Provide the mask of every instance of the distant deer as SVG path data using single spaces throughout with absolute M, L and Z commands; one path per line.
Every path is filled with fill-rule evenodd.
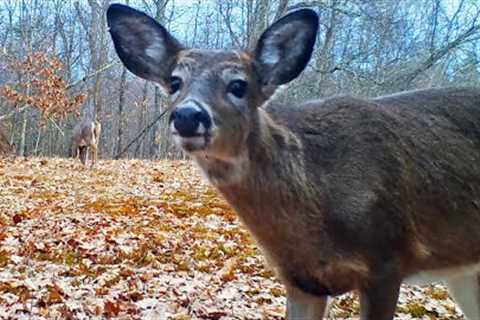
M 91 163 L 92 168 L 96 162 L 97 158 L 97 152 L 99 139 L 101 131 L 101 125 L 99 121 L 90 119 L 84 119 L 76 124 L 73 130 L 72 143 L 72 157 L 75 158 L 79 157 L 83 165 L 87 165 L 88 155 L 90 152 Z
M 361 319 L 393 319 L 401 283 L 405 281 L 424 282 L 444 280 L 455 300 L 469 319 L 480 320 L 480 90 L 447 88 L 412 91 L 370 100 L 347 97 L 337 97 L 300 104 L 280 106 L 269 100 L 276 88 L 296 78 L 306 66 L 312 54 L 318 27 L 318 17 L 314 11 L 306 9 L 297 10 L 280 19 L 262 34 L 253 52 L 186 49 L 162 26 L 146 15 L 126 6 L 113 4 L 107 13 L 109 27 L 117 53 L 127 68 L 140 77 L 157 82 L 170 92 L 173 108 L 170 118 L 170 129 L 177 143 L 194 158 L 208 179 L 230 203 L 261 246 L 287 288 L 287 319 L 322 319 L 328 298 L 356 289 L 360 295 Z

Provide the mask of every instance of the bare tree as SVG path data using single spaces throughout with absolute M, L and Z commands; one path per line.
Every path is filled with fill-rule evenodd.
M 215 48 L 229 47 L 250 48 L 266 26 L 288 11 L 307 6 L 315 9 L 319 15 L 320 29 L 313 58 L 303 74 L 280 94 L 284 102 L 295 99 L 300 100 L 319 95 L 348 94 L 371 96 L 408 89 L 456 84 L 479 85 L 480 19 L 480 7 L 476 0 L 407 0 L 403 1 L 387 0 L 376 1 L 344 0 L 273 0 L 205 1 L 138 0 L 130 1 L 131 5 L 152 15 L 188 46 Z M 29 80 L 9 69 L 9 56 L 24 57 L 33 52 L 45 52 L 56 56 L 66 65 L 62 78 L 71 85 L 70 92 L 89 91 L 88 99 L 81 110 L 82 116 L 95 113 L 104 126 L 100 146 L 103 157 L 114 157 L 156 118 L 166 110 L 168 98 L 157 89 L 149 89 L 144 100 L 144 85 L 121 68 L 113 67 L 112 62 L 117 62 L 105 22 L 105 12 L 110 0 L 55 0 L 49 1 L 27 0 L 5 0 L 0 3 L 0 14 L 3 18 L 0 27 L 0 86 L 7 85 L 13 86 Z M 7 125 L 9 139 L 21 154 L 55 155 L 66 156 L 73 126 L 78 120 L 77 115 L 72 115 L 59 122 L 49 122 L 39 128 L 36 124 L 40 114 L 19 105 L 15 109 L 0 99 L 0 116 Z M 165 158 L 169 155 L 182 156 L 172 145 L 168 129 L 168 113 L 141 136 L 141 145 L 137 140 L 124 156 L 133 157 Z M 130 106 L 139 105 L 146 100 L 143 109 Z

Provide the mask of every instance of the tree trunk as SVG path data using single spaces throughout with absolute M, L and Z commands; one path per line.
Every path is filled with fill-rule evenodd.
M 123 67 L 121 76 L 120 80 L 119 93 L 118 116 L 118 126 L 117 143 L 117 147 L 116 152 L 117 154 L 121 152 L 122 148 L 123 122 L 124 123 L 123 111 L 125 102 L 125 92 L 127 89 L 126 78 L 127 72 L 127 68 Z
M 39 144 L 40 144 L 42 129 L 39 128 L 37 131 L 37 135 L 34 149 L 33 154 L 36 156 L 38 156 Z
M 151 132 L 150 141 L 151 141 L 150 148 L 149 156 L 155 159 L 159 157 L 160 149 L 160 145 L 161 141 L 156 138 L 160 135 L 161 123 L 165 120 L 163 119 L 155 123 Z M 167 22 L 165 18 L 165 12 L 166 6 L 169 0 L 158 0 L 155 2 L 156 6 L 155 18 L 158 22 L 163 24 Z M 161 96 L 160 89 L 155 86 L 154 93 L 154 117 L 158 116 L 162 110 L 161 106 Z M 195 29 L 194 33 L 196 33 L 196 21 L 195 24 Z M 199 6 L 198 2 L 196 6 Z M 198 16 L 198 9 L 197 14 Z
M 28 120 L 26 111 L 24 111 L 22 115 L 22 124 L 20 136 L 20 141 L 18 153 L 21 156 L 25 156 L 26 154 L 26 136 L 27 122 Z
M 145 113 L 147 101 L 147 98 L 149 82 L 145 81 L 143 89 L 142 98 L 139 108 L 137 131 L 138 132 L 139 132 L 144 128 L 145 124 Z M 139 157 L 143 157 L 144 153 L 144 138 L 140 139 L 139 140 L 137 146 L 135 150 L 134 155 L 135 158 Z
M 160 142 L 157 138 L 160 133 L 160 121 L 156 123 L 155 122 L 153 129 L 151 133 L 151 142 L 152 140 L 151 150 L 150 154 L 153 159 L 157 159 L 159 156 Z M 159 114 L 160 114 L 161 110 L 160 105 L 160 91 L 158 87 L 155 87 L 154 94 L 154 110 L 155 116 Z

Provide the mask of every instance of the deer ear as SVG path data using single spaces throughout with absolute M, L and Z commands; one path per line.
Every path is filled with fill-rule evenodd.
M 303 71 L 311 57 L 315 43 L 318 27 L 318 16 L 312 9 L 302 9 L 293 12 L 283 17 L 272 25 L 261 35 L 254 53 L 254 64 L 264 85 L 281 85 L 289 82 L 294 79 Z
M 161 85 L 166 86 L 175 62 L 176 55 L 182 48 L 179 42 L 161 25 L 152 18 L 141 12 L 127 6 L 119 4 L 112 4 L 107 11 L 107 21 L 116 52 L 127 69 L 136 75 L 142 78 L 160 83 Z

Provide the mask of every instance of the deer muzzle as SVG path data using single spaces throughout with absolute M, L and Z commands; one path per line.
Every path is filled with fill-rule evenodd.
M 183 137 L 189 137 L 202 136 L 207 133 L 211 126 L 211 119 L 209 115 L 205 109 L 199 105 L 193 102 L 191 103 L 184 104 L 175 108 L 170 117 L 170 123 L 173 124 L 172 129 L 174 134 L 177 134 Z
M 193 101 L 189 101 L 176 107 L 172 113 L 169 120 L 170 124 L 170 129 L 175 138 L 176 141 L 184 150 L 189 152 L 204 148 L 208 142 L 212 125 L 212 121 L 209 114 L 200 104 Z

